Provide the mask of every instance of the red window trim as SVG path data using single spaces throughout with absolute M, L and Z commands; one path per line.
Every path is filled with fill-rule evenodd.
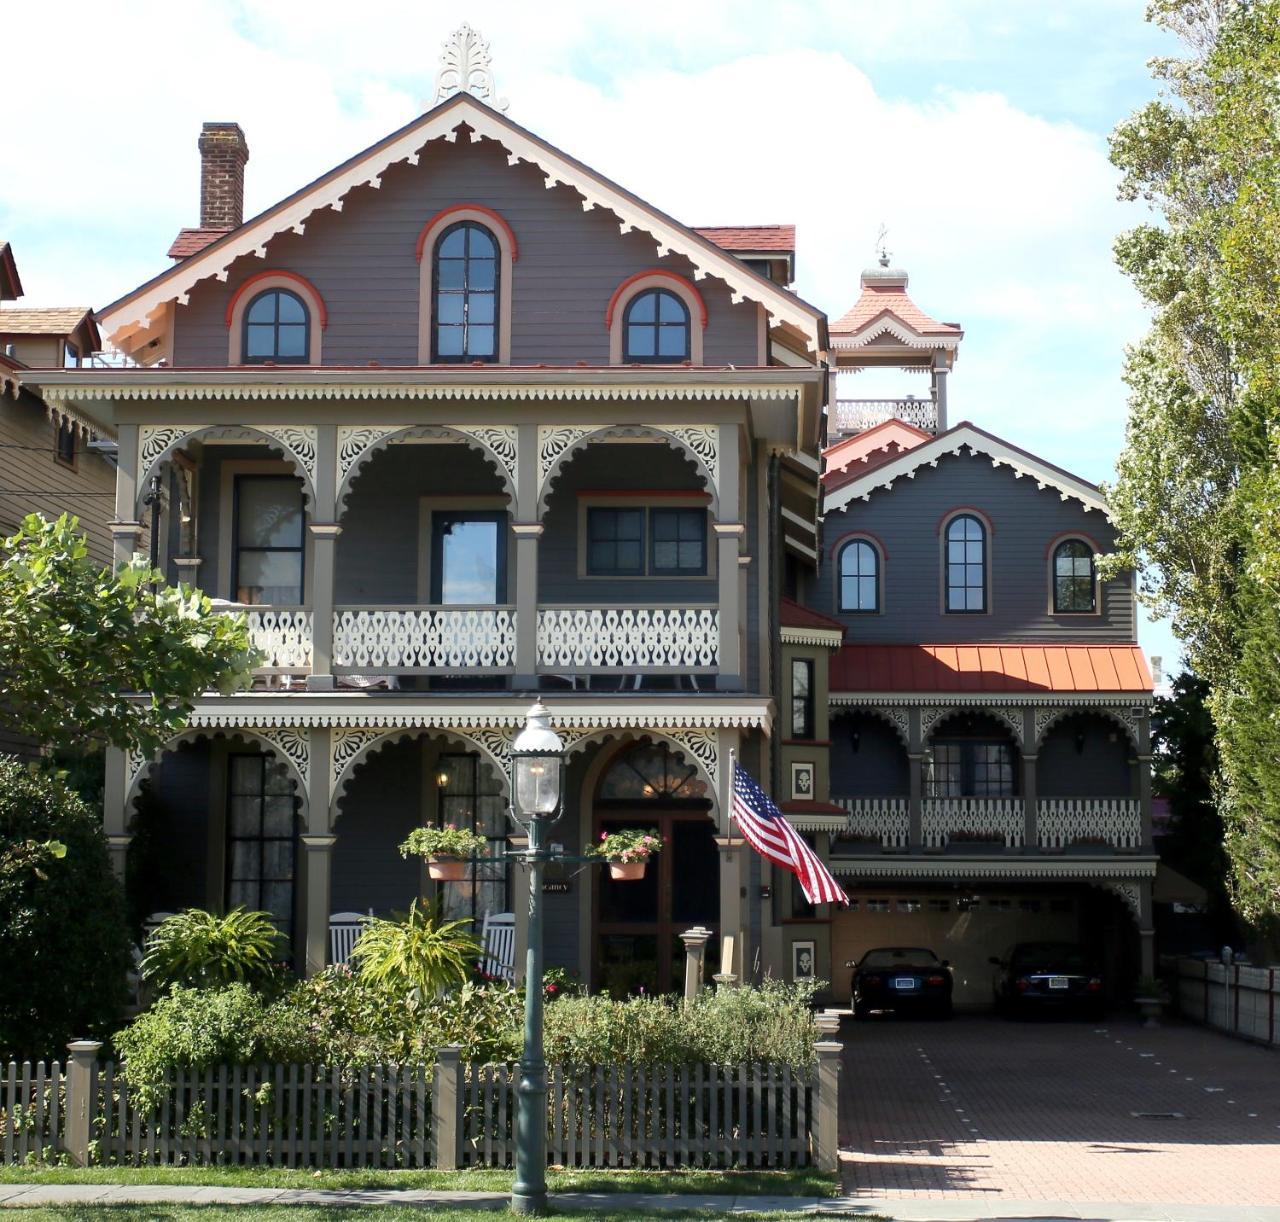
M 235 310 L 240 299 L 256 284 L 267 278 L 281 278 L 292 281 L 304 288 L 314 301 L 317 308 L 318 320 L 321 329 L 327 329 L 327 306 L 322 295 L 318 291 L 310 280 L 300 274 L 280 269 L 259 271 L 241 283 L 232 295 L 226 308 L 225 317 L 225 325 L 230 328 Z
M 483 205 L 472 203 L 464 203 L 450 206 L 439 211 L 426 222 L 421 229 L 415 243 L 415 259 L 420 264 L 424 256 L 426 241 L 432 230 L 451 215 L 461 212 L 473 212 L 482 214 L 504 233 L 510 245 L 512 263 L 519 260 L 518 242 L 510 225 L 497 211 Z
M 668 270 L 659 268 L 652 268 L 635 274 L 627 278 L 616 288 L 609 301 L 605 313 L 605 327 L 607 331 L 612 329 L 614 315 L 619 301 L 629 287 L 642 280 L 658 277 L 672 281 L 680 285 L 691 293 L 698 304 L 700 325 L 705 330 L 708 324 L 708 316 L 705 301 L 696 286 L 686 278 Z

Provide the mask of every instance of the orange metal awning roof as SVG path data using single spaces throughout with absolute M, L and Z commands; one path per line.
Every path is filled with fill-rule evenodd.
M 1081 645 L 1047 646 L 980 644 L 942 645 L 856 645 L 844 645 L 832 659 L 829 688 L 833 691 L 872 692 L 990 693 L 1077 692 L 1151 693 L 1154 684 L 1143 653 L 1137 645 Z

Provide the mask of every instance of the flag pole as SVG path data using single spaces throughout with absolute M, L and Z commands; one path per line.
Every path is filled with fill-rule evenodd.
M 729 773 L 730 789 L 726 825 L 726 832 L 728 843 L 732 845 L 733 835 L 732 827 L 733 819 L 733 792 L 736 779 L 736 748 L 731 747 L 729 751 L 729 762 L 730 766 Z

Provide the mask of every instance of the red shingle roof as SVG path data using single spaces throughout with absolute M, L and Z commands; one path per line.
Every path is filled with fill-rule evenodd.
M 1150 693 L 1154 685 L 1142 649 L 1135 645 L 1080 645 L 1046 646 L 983 644 L 940 645 L 855 645 L 844 645 L 831 661 L 830 690 L 852 692 L 969 692 L 988 693 L 1081 692 Z
M 915 304 L 907 293 L 908 278 L 905 270 L 878 267 L 865 270 L 861 278 L 862 293 L 852 308 L 829 327 L 831 335 L 856 335 L 883 315 L 889 314 L 919 335 L 962 336 L 964 330 L 957 324 L 939 322 L 928 315 Z
M 780 601 L 780 621 L 782 626 L 790 627 L 811 628 L 844 632 L 845 626 L 842 622 L 812 610 L 784 596 Z
M 832 489 L 896 457 L 900 454 L 932 439 L 930 434 L 903 421 L 894 418 L 840 441 L 822 451 L 823 468 L 822 481 L 825 487 Z
M 177 235 L 167 253 L 171 258 L 182 259 L 198 253 L 229 232 L 228 229 L 183 228 Z
M 762 225 L 758 226 L 731 226 L 695 227 L 694 232 L 726 250 L 739 251 L 776 251 L 784 253 L 795 253 L 795 225 Z

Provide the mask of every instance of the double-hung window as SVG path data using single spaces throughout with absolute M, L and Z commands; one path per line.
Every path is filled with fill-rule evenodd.
M 935 740 L 927 775 L 927 796 L 935 798 L 964 797 L 1007 797 L 1015 794 L 1013 753 L 1008 743 L 969 739 Z
M 946 523 L 944 569 L 945 579 L 945 609 L 947 613 L 981 613 L 987 611 L 987 539 L 985 527 L 977 517 L 971 514 L 959 514 Z
M 703 576 L 707 574 L 707 515 L 705 509 L 680 507 L 622 508 L 595 506 L 587 510 L 585 572 L 591 576 Z
M 435 511 L 432 516 L 431 602 L 440 605 L 493 605 L 506 602 L 506 568 L 507 514 L 501 511 Z
M 461 221 L 447 228 L 437 242 L 433 264 L 434 324 L 432 347 L 432 363 L 495 362 L 498 354 L 499 250 L 496 239 L 486 228 L 473 221 Z
M 305 517 L 301 479 L 288 475 L 240 475 L 235 480 L 233 583 L 236 601 L 247 604 L 297 605 L 303 602 L 303 576 L 305 541 Z
M 814 665 L 813 659 L 792 659 L 792 685 L 791 700 L 792 704 L 791 725 L 792 738 L 800 739 L 812 739 L 814 735 Z
M 1071 539 L 1059 544 L 1053 554 L 1053 609 L 1055 613 L 1091 613 L 1096 611 L 1096 577 L 1092 547 L 1080 539 Z
M 440 823 L 476 832 L 486 838 L 488 844 L 479 861 L 469 863 L 464 881 L 441 884 L 441 905 L 445 919 L 472 919 L 478 931 L 484 914 L 510 911 L 508 896 L 508 872 L 503 854 L 507 847 L 508 821 L 501 794 L 485 784 L 478 756 L 472 753 L 450 753 L 439 756 L 436 777 L 439 799 Z
M 285 936 L 292 932 L 294 902 L 296 803 L 291 777 L 283 764 L 266 754 L 234 754 L 229 757 L 226 875 L 226 900 L 229 907 L 240 906 L 253 911 L 266 911 Z
M 874 613 L 880 610 L 879 587 L 880 583 L 879 564 L 879 553 L 873 544 L 865 540 L 855 539 L 845 545 L 840 552 L 839 575 L 839 610 L 845 612 Z

